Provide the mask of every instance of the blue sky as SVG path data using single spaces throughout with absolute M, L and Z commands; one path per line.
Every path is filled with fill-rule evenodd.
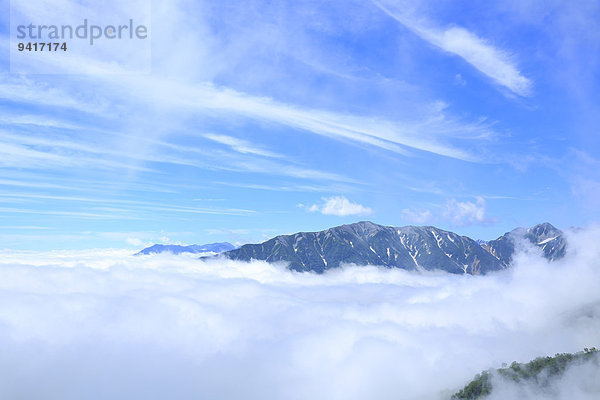
M 54 17 L 31 10 L 46 10 L 46 1 L 3 1 L 0 86 L 0 247 L 19 249 L 73 249 L 99 247 L 141 247 L 150 243 L 258 242 L 278 234 L 321 229 L 366 219 L 385 225 L 430 224 L 476 238 L 492 239 L 511 229 L 547 221 L 563 228 L 598 222 L 600 215 L 600 82 L 599 78 L 600 2 L 596 1 L 314 1 L 189 1 L 139 2 L 151 8 L 150 45 L 150 72 L 130 73 L 111 63 L 112 73 L 96 73 L 98 57 L 69 59 L 69 70 L 82 73 L 25 74 L 10 70 L 10 14 L 16 10 L 40 24 L 59 19 L 74 1 L 52 1 Z M 75 18 L 113 18 L 114 8 L 79 2 Z

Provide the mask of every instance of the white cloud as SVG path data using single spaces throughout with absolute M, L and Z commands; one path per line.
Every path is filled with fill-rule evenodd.
M 455 199 L 450 199 L 446 204 L 443 212 L 443 216 L 448 219 L 454 224 L 458 226 L 465 226 L 484 223 L 493 222 L 493 219 L 488 218 L 486 215 L 487 208 L 485 199 L 481 197 L 477 197 L 475 202 L 469 201 L 460 202 Z
M 417 224 L 425 224 L 433 221 L 434 219 L 432 212 L 428 210 L 406 209 L 402 209 L 401 214 L 402 218 L 412 223 Z
M 455 26 L 445 28 L 433 27 L 422 19 L 408 13 L 393 11 L 387 6 L 376 0 L 371 1 L 387 14 L 405 26 L 424 40 L 445 51 L 461 57 L 475 68 L 498 84 L 505 87 L 514 93 L 521 96 L 527 96 L 531 94 L 532 84 L 531 80 L 525 77 L 519 70 L 511 55 L 506 51 L 495 47 L 486 40 L 461 27 Z
M 213 398 L 218 399 L 392 399 L 445 399 L 480 371 L 507 362 L 529 360 L 537 356 L 574 351 L 597 345 L 600 317 L 599 229 L 569 233 L 570 252 L 565 259 L 549 264 L 534 252 L 518 254 L 514 268 L 492 276 L 460 276 L 441 273 L 419 274 L 373 267 L 346 267 L 323 275 L 295 273 L 263 262 L 246 263 L 220 260 L 203 262 L 192 256 L 159 255 L 146 258 L 132 257 L 130 250 L 27 252 L 0 250 L 0 371 L 4 380 L 0 388 L 0 398 L 43 398 L 48 400 L 155 399 Z
M 458 74 L 455 75 L 454 84 L 458 86 L 464 86 L 468 83 L 466 81 L 462 76 L 462 75 L 458 73 Z
M 441 217 L 449 221 L 456 226 L 467 226 L 475 224 L 483 224 L 495 222 L 495 218 L 491 218 L 487 216 L 487 206 L 484 197 L 476 197 L 474 201 L 459 201 L 453 198 L 449 200 L 443 205 L 441 205 Z M 430 209 L 412 209 L 406 208 L 401 211 L 402 218 L 414 224 L 427 224 L 437 220 L 436 215 Z
M 266 157 L 277 158 L 283 158 L 283 156 L 279 154 L 260 148 L 253 144 L 245 140 L 225 135 L 213 134 L 207 134 L 203 136 L 211 140 L 228 146 L 234 150 L 240 153 L 245 154 L 253 154 Z
M 319 212 L 325 215 L 347 216 L 354 215 L 369 215 L 373 213 L 372 209 L 357 203 L 353 203 L 343 196 L 333 196 L 335 197 L 322 198 L 323 204 L 314 204 L 308 208 L 308 211 L 313 212 Z

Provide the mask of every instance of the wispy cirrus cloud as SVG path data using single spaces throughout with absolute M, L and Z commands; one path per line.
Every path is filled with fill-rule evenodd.
M 411 155 L 410 149 L 418 150 L 456 159 L 475 162 L 482 161 L 479 156 L 451 142 L 457 139 L 479 142 L 488 139 L 495 134 L 486 121 L 464 122 L 446 113 L 446 103 L 435 102 L 426 108 L 424 115 L 418 118 L 396 121 L 379 117 L 354 115 L 328 110 L 318 109 L 281 102 L 271 98 L 254 96 L 234 90 L 204 83 L 193 87 L 176 85 L 177 89 L 173 91 L 173 82 L 169 82 L 169 89 L 160 92 L 171 93 L 172 98 L 161 97 L 160 101 L 168 101 L 171 105 L 176 104 L 188 107 L 198 112 L 210 110 L 214 112 L 224 112 L 255 120 L 281 124 L 299 130 L 331 138 L 379 148 L 402 155 Z M 168 82 L 154 81 L 156 91 Z M 139 86 L 142 93 L 149 84 L 143 84 Z
M 382 149 L 401 155 L 411 155 L 411 149 L 472 162 L 482 161 L 480 156 L 464 147 L 462 143 L 453 142 L 467 140 L 477 144 L 495 135 L 489 123 L 483 120 L 472 122 L 463 121 L 449 114 L 444 103 L 435 101 L 423 108 L 423 116 L 396 120 L 366 115 L 356 115 L 283 102 L 269 97 L 257 96 L 240 91 L 206 82 L 192 84 L 171 78 L 155 76 L 140 76 L 123 79 L 103 75 L 97 76 L 107 87 L 98 87 L 97 95 L 91 100 L 79 95 L 71 95 L 68 85 L 59 89 L 48 88 L 49 94 L 40 98 L 32 96 L 21 96 L 20 100 L 32 105 L 53 105 L 76 111 L 92 111 L 101 114 L 114 99 L 115 107 L 127 109 L 127 104 L 143 105 L 152 109 L 171 110 L 175 108 L 184 115 L 206 114 L 214 117 L 215 113 L 262 122 L 275 123 L 301 131 L 319 135 L 334 139 Z M 238 152 L 273 157 L 278 154 L 229 136 L 209 134 L 207 138 L 227 145 Z M 30 93 L 40 90 L 40 83 L 28 81 L 12 80 L 8 83 L 0 84 L 0 98 L 10 99 L 9 95 L 11 91 Z M 157 133 L 161 127 L 153 127 Z
M 265 191 L 288 192 L 329 192 L 333 191 L 345 193 L 350 192 L 356 192 L 357 190 L 356 186 L 348 184 L 332 183 L 328 185 L 314 185 L 294 184 L 288 183 L 272 185 L 260 184 L 261 183 L 224 182 L 220 181 L 214 183 L 225 186 L 256 190 Z
M 427 42 L 449 53 L 459 56 L 479 71 L 501 86 L 520 96 L 530 96 L 534 82 L 522 74 L 512 56 L 508 51 L 495 47 L 487 40 L 478 36 L 466 29 L 458 26 L 452 26 L 447 28 L 437 27 L 428 21 L 406 12 L 402 12 L 397 10 L 384 1 L 372 0 L 372 2 L 384 12 Z
M 273 158 L 283 158 L 283 155 L 275 153 L 271 151 L 262 148 L 246 140 L 226 135 L 216 134 L 205 134 L 204 137 L 215 142 L 225 145 L 229 147 L 235 151 L 244 154 L 253 154 L 255 155 Z
M 154 212 L 167 213 L 192 214 L 231 215 L 240 216 L 257 213 L 253 210 L 240 208 L 194 207 L 153 202 L 114 198 L 96 197 L 69 196 L 28 193 L 0 193 L 0 201 L 12 202 L 15 206 L 25 203 L 48 203 L 53 202 L 57 204 L 67 205 L 71 208 L 73 204 L 80 205 L 88 203 L 96 204 L 90 207 L 86 205 L 86 209 L 109 211 L 113 211 L 121 213 L 114 216 L 118 218 L 120 214 L 140 217 L 144 214 L 148 217 Z M 2 208 L 4 212 L 52 214 L 58 211 L 40 210 L 31 210 L 19 208 Z M 69 215 L 96 216 L 98 214 L 92 214 L 77 212 L 71 209 L 69 211 L 60 211 L 60 214 Z
M 225 135 L 207 134 L 203 136 L 210 140 L 225 145 L 233 151 L 212 149 L 199 145 L 185 146 L 143 136 L 135 137 L 135 142 L 141 150 L 122 145 L 124 140 L 130 140 L 125 132 L 119 133 L 99 131 L 90 131 L 80 128 L 86 132 L 74 137 L 70 131 L 49 135 L 45 132 L 25 132 L 10 126 L 11 132 L 0 129 L 0 166 L 28 169 L 58 169 L 93 166 L 107 169 L 152 172 L 150 165 L 165 164 L 202 169 L 277 175 L 310 180 L 320 180 L 356 183 L 356 180 L 334 173 L 304 166 L 267 149 L 244 140 Z M 96 139 L 97 134 L 110 139 L 102 142 Z

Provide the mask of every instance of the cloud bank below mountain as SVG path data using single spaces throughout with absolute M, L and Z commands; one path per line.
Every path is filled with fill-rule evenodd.
M 49 253 L 2 251 L 0 270 L 0 372 L 4 378 L 0 391 L 1 398 L 88 399 L 187 399 L 191 398 L 254 399 L 274 398 L 285 399 L 427 399 L 446 398 L 482 370 L 515 360 L 524 362 L 541 355 L 575 351 L 597 345 L 600 318 L 600 251 L 595 244 L 600 240 L 600 228 L 568 233 L 570 248 L 565 259 L 549 263 L 524 242 L 511 270 L 485 276 L 460 276 L 441 273 L 416 274 L 397 269 L 387 270 L 374 267 L 348 266 L 320 275 L 287 271 L 284 266 L 257 262 L 247 263 L 224 260 L 199 261 L 195 257 L 164 255 L 136 257 L 119 250 Z

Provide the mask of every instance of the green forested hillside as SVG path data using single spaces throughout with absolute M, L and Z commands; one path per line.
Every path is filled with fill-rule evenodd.
M 599 353 L 596 348 L 586 349 L 584 351 L 572 354 L 569 353 L 557 354 L 553 357 L 540 357 L 524 364 L 513 362 L 510 366 L 499 369 L 485 371 L 475 376 L 475 378 L 462 389 L 452 396 L 452 400 L 468 400 L 483 399 L 493 392 L 493 375 L 496 374 L 500 377 L 507 379 L 516 383 L 533 383 L 541 387 L 547 386 L 555 379 L 564 373 L 567 367 L 575 363 L 588 361 Z

